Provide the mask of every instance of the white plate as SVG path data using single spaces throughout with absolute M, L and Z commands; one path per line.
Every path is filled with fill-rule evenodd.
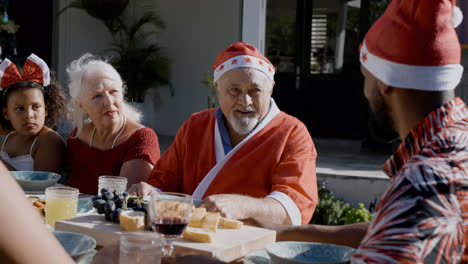
M 243 259 L 244 264 L 271 264 L 271 261 L 266 251 L 264 250 L 260 250 L 251 253 L 245 256 Z

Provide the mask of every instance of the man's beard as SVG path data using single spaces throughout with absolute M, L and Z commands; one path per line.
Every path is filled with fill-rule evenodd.
M 258 113 L 254 107 L 252 106 L 253 107 L 248 107 L 245 109 L 241 109 L 238 107 L 234 107 L 231 111 L 230 116 L 230 120 L 228 120 L 233 130 L 237 133 L 241 135 L 246 135 L 255 128 L 255 127 L 258 123 L 258 117 L 259 117 Z M 236 110 L 251 111 L 255 113 L 256 114 L 252 117 L 236 117 L 235 112 Z
M 373 102 L 369 102 L 371 113 L 369 117 L 369 129 L 372 137 L 378 141 L 387 143 L 391 141 L 399 136 L 395 131 L 393 123 L 389 113 L 389 109 L 388 105 L 385 101 L 380 93 L 376 93 L 378 94 L 373 98 Z

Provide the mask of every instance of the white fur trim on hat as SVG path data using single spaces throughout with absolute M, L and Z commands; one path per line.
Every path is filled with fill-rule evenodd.
M 10 65 L 12 63 L 9 59 L 5 58 L 0 65 L 0 84 L 1 86 L 1 81 L 5 71 Z M 0 92 L 2 89 L 3 88 L 0 88 Z
M 232 69 L 240 67 L 247 67 L 254 68 L 261 71 L 266 74 L 268 78 L 272 81 L 274 81 L 274 77 L 275 71 L 274 67 L 264 60 L 254 56 L 246 55 L 241 55 L 234 57 L 227 60 L 218 66 L 214 71 L 214 83 L 226 72 Z
M 27 59 L 33 62 L 41 68 L 43 75 L 43 86 L 48 86 L 50 83 L 50 72 L 49 68 L 45 62 L 46 61 L 44 61 L 36 55 L 32 53 Z
M 463 73 L 463 67 L 459 64 L 453 64 L 437 66 L 417 66 L 397 63 L 380 58 L 370 53 L 367 49 L 364 41 L 360 51 L 360 61 L 362 66 L 363 66 L 378 79 L 387 85 L 395 87 L 428 91 L 436 91 L 451 90 L 456 88 L 460 81 Z

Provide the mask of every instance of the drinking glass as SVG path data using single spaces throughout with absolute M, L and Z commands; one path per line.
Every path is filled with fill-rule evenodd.
M 161 261 L 162 250 L 163 244 L 161 236 L 159 234 L 151 232 L 123 232 L 120 237 L 120 251 L 119 260 L 120 264 L 159 264 Z
M 165 239 L 163 250 L 164 256 L 171 256 L 173 249 L 172 240 L 180 237 L 183 233 L 190 220 L 193 204 L 193 198 L 189 195 L 180 193 L 163 192 L 159 193 L 153 193 L 150 198 L 150 203 L 148 207 L 150 220 L 151 222 L 153 231 L 160 233 Z
M 102 175 L 104 176 L 99 176 L 98 181 L 98 193 L 96 194 L 100 195 L 100 191 L 104 188 L 108 189 L 109 192 L 113 192 L 115 190 L 118 192 L 122 193 L 126 191 L 127 187 L 127 178 L 119 176 L 112 176 Z
M 46 220 L 47 224 L 54 228 L 55 228 L 55 223 L 58 221 L 64 220 L 76 217 L 78 205 L 78 200 L 79 190 L 75 188 L 65 187 L 48 187 L 45 191 L 46 199 L 45 212 Z

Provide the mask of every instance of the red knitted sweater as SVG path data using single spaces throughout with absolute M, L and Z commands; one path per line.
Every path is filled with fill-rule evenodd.
M 81 193 L 96 195 L 98 187 L 98 177 L 102 175 L 119 175 L 122 164 L 129 160 L 138 159 L 146 159 L 153 165 L 159 160 L 160 152 L 157 135 L 151 128 L 144 127 L 136 131 L 123 143 L 114 147 L 113 149 L 105 150 L 101 150 L 89 147 L 89 145 L 76 138 L 69 137 L 67 141 L 67 153 L 66 159 L 69 171 L 69 183 L 71 187 L 78 188 Z M 74 136 L 75 130 L 72 134 Z

